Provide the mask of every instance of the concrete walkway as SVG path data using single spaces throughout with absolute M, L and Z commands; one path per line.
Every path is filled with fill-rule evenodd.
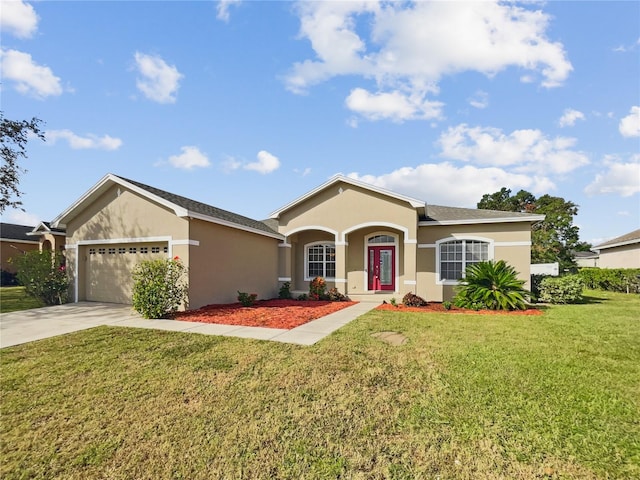
M 290 330 L 256 327 L 248 327 L 168 320 L 149 320 L 141 318 L 130 306 L 126 305 L 92 302 L 82 302 L 0 314 L 0 348 L 7 347 L 104 325 L 165 330 L 266 340 L 302 345 L 312 345 L 356 318 L 376 307 L 381 302 L 369 301 L 362 301 L 357 304 L 300 326 Z

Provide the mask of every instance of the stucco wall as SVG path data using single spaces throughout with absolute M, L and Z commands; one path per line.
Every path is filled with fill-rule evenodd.
M 87 277 L 88 245 L 78 245 L 79 242 L 93 242 L 91 246 L 97 247 L 99 242 L 122 242 L 117 244 L 109 243 L 109 246 L 135 245 L 142 246 L 147 244 L 149 239 L 162 237 L 167 239 L 167 245 L 171 240 L 188 241 L 188 220 L 177 217 L 173 211 L 149 200 L 119 185 L 114 185 L 90 204 L 84 206 L 81 212 L 67 223 L 67 250 L 65 254 L 67 258 L 67 269 L 72 279 L 71 298 L 76 298 L 75 293 L 77 288 L 77 300 L 85 300 L 87 293 L 86 283 Z M 110 282 L 122 285 L 129 292 L 132 281 L 130 272 L 123 263 L 122 269 L 114 268 Z M 188 265 L 189 250 L 181 245 L 175 245 L 171 254 L 178 255 Z M 114 267 L 118 266 L 119 262 L 114 262 Z
M 640 268 L 640 244 L 634 244 L 630 245 L 627 245 L 600 250 L 598 265 L 601 268 Z
M 15 257 L 27 252 L 40 249 L 37 241 L 29 243 L 20 241 L 2 240 L 0 243 L 0 261 L 1 269 L 10 272 L 15 273 L 16 271 L 15 265 L 10 262 L 11 258 Z
M 236 301 L 238 291 L 257 294 L 259 299 L 277 298 L 278 290 L 278 239 L 193 219 L 190 224 L 190 238 L 199 242 L 197 246 L 193 245 L 189 246 L 189 269 L 190 275 L 189 308 L 194 308 L 213 303 L 232 303 Z
M 494 223 L 475 225 L 451 225 L 421 226 L 418 232 L 417 285 L 417 294 L 430 301 L 440 301 L 451 300 L 455 292 L 455 286 L 439 284 L 436 273 L 437 269 L 436 262 L 437 249 L 435 248 L 436 242 L 447 238 L 466 239 L 474 239 L 478 238 L 494 242 L 494 260 L 502 259 L 514 268 L 518 273 L 518 278 L 526 282 L 525 288 L 530 288 L 530 272 L 531 238 L 530 225 L 526 222 Z

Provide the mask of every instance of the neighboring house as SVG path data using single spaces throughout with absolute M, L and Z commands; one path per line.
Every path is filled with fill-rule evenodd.
M 16 269 L 11 259 L 18 255 L 31 251 L 40 249 L 38 240 L 28 235 L 33 231 L 34 226 L 26 226 L 7 223 L 0 223 L 0 264 L 2 270 L 15 273 Z
M 73 299 L 122 303 L 131 303 L 132 269 L 142 259 L 179 257 L 188 268 L 189 308 L 197 308 L 206 304 L 235 302 L 238 290 L 257 294 L 261 298 L 274 298 L 283 282 L 290 282 L 293 292 L 307 292 L 309 281 L 316 276 L 325 277 L 329 289 L 335 287 L 347 294 L 395 293 L 400 297 L 411 291 L 431 301 L 449 300 L 467 265 L 487 259 L 504 259 L 518 271 L 521 279 L 529 282 L 531 238 L 531 224 L 545 219 L 541 215 L 437 206 L 342 176 L 336 176 L 320 186 L 274 212 L 268 220 L 261 222 L 124 178 L 109 173 L 50 224 L 53 229 L 66 229 L 67 270 L 72 274 Z
M 573 251 L 573 257 L 578 267 L 598 267 L 599 254 L 595 252 L 591 251 Z
M 64 229 L 56 228 L 52 228 L 49 222 L 41 222 L 33 228 L 27 235 L 38 239 L 40 250 L 64 251 L 66 240 L 66 233 Z
M 601 268 L 640 268 L 640 229 L 639 229 L 592 247 L 599 255 L 598 266 Z

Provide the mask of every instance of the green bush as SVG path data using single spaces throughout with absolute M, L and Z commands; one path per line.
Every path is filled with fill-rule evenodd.
M 133 308 L 145 318 L 167 318 L 177 311 L 179 307 L 185 303 L 187 298 L 186 268 L 177 256 L 173 260 L 165 259 L 146 260 L 141 262 L 134 268 L 133 275 L 134 284 L 133 289 Z
M 279 298 L 282 299 L 290 299 L 292 298 L 291 289 L 290 291 L 291 286 L 290 282 L 284 282 L 282 286 L 280 287 L 279 292 Z
M 526 301 L 525 296 L 529 293 L 523 287 L 525 281 L 517 279 L 517 271 L 502 260 L 496 261 L 488 261 L 470 265 L 465 272 L 465 284 L 458 289 L 454 302 L 456 306 L 463 308 L 498 310 L 526 310 Z
M 242 306 L 246 307 L 250 307 L 254 305 L 257 299 L 257 294 L 253 293 L 249 294 L 250 293 L 242 292 L 238 291 L 238 294 L 237 299 L 241 304 Z
M 560 304 L 575 303 L 582 300 L 582 293 L 584 289 L 584 283 L 578 274 L 559 277 L 547 277 L 540 282 L 540 290 L 539 301 L 547 303 Z
M 421 297 L 413 293 L 409 292 L 403 298 L 402 302 L 405 306 L 416 307 L 426 306 L 428 302 Z
M 31 251 L 13 258 L 17 271 L 16 276 L 20 284 L 24 286 L 27 294 L 40 300 L 47 305 L 53 305 L 62 304 L 68 302 L 69 282 L 64 264 L 64 257 L 59 253 L 45 250 L 43 251 Z
M 640 281 L 638 277 L 640 274 L 640 269 L 604 269 L 589 267 L 591 268 L 581 268 L 578 273 L 579 277 L 584 281 L 585 288 L 625 293 L 640 293 Z

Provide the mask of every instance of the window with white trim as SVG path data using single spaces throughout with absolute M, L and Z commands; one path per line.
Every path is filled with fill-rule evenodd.
M 463 279 L 467 266 L 484 261 L 489 260 L 489 243 L 477 240 L 454 240 L 445 242 L 439 244 L 440 281 L 455 281 Z
M 305 249 L 305 263 L 306 279 L 308 280 L 319 276 L 325 278 L 335 278 L 336 267 L 335 260 L 335 245 L 332 243 L 320 243 L 307 245 Z

